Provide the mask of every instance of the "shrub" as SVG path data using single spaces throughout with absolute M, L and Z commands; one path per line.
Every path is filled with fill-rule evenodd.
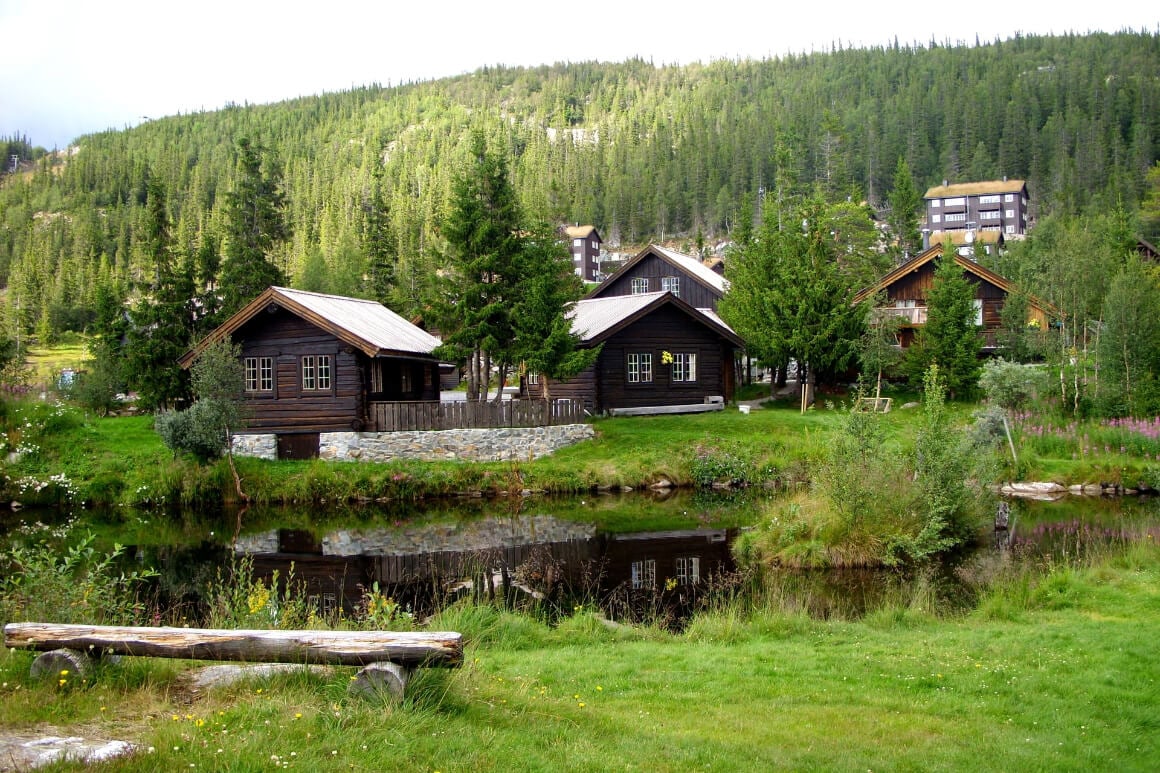
M 155 427 L 166 446 L 176 453 L 188 453 L 203 462 L 220 457 L 225 451 L 225 428 L 227 424 L 225 420 L 231 409 L 221 402 L 211 399 L 201 399 L 184 411 L 164 411 L 156 415 Z
M 118 570 L 117 565 L 125 549 L 117 543 L 111 552 L 100 553 L 93 546 L 95 537 L 90 533 L 74 545 L 61 550 L 48 535 L 29 545 L 14 544 L 0 558 L 6 570 L 0 582 L 0 615 L 5 621 L 30 620 L 63 623 L 110 624 L 125 625 L 143 621 L 147 610 L 137 595 L 140 584 L 157 574 L 152 570 L 136 570 L 128 574 Z M 69 535 L 67 528 L 55 535 L 67 539 Z

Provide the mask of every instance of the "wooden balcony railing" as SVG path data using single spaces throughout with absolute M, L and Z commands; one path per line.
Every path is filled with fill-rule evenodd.
M 927 306 L 905 308 L 897 307 L 879 307 L 874 309 L 874 316 L 876 320 L 883 320 L 898 317 L 902 318 L 904 324 L 913 325 L 921 325 L 926 323 L 927 319 Z
M 500 402 L 372 402 L 368 404 L 369 431 L 410 431 L 476 428 L 531 427 L 583 423 L 585 416 L 582 402 L 568 399 L 514 399 Z

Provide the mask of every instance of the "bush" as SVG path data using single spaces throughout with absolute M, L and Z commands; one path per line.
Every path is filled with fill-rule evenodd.
M 0 563 L 7 568 L 0 583 L 0 616 L 5 621 L 41 621 L 45 622 L 125 625 L 143 622 L 147 609 L 137 598 L 138 585 L 157 574 L 153 570 L 135 571 L 128 574 L 118 570 L 117 564 L 123 553 L 122 545 L 115 545 L 112 551 L 102 554 L 93 547 L 95 537 L 90 533 L 73 546 L 61 549 L 46 535 L 30 546 L 15 544 L 0 557 Z M 67 528 L 56 535 L 68 539 Z
M 203 462 L 220 457 L 225 450 L 227 418 L 234 409 L 214 399 L 202 399 L 183 411 L 163 411 L 156 416 L 155 427 L 166 446 L 176 453 L 188 453 Z

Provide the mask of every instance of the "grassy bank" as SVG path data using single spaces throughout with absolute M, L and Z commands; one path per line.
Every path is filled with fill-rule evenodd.
M 238 460 L 244 491 L 257 503 L 357 501 L 363 499 L 405 500 L 470 493 L 492 495 L 528 489 L 556 493 L 581 493 L 601 487 L 645 487 L 666 480 L 678 486 L 709 486 L 715 483 L 774 486 L 809 481 L 826 457 L 843 419 L 840 401 L 801 414 L 795 406 L 774 404 L 746 415 L 734 409 L 708 414 L 600 419 L 593 422 L 597 437 L 538 460 L 486 463 L 400 461 L 387 464 Z M 95 418 L 58 403 L 8 403 L 3 451 L 20 451 L 19 461 L 6 464 L 7 496 L 27 504 L 84 503 L 103 505 L 214 504 L 238 499 L 232 476 L 225 461 L 202 467 L 189 459 L 175 458 L 159 439 L 150 416 Z M 1025 421 L 1015 427 L 1020 464 L 1006 462 L 1005 479 L 1054 480 L 1063 483 L 1122 482 L 1129 486 L 1156 478 L 1160 463 L 1160 442 L 1125 428 L 1088 424 L 1047 435 Z M 900 449 L 912 444 L 919 411 L 897 409 L 881 418 L 888 448 Z M 952 405 L 956 420 L 966 425 L 976 405 Z
M 776 770 L 1152 770 L 1160 752 L 1156 723 L 1160 712 L 1160 665 L 1152 655 L 1160 629 L 1160 549 L 1147 542 L 1081 567 L 1052 561 L 1036 567 L 1013 565 L 1001 570 L 971 613 L 947 619 L 934 615 L 920 593 L 856 621 L 816 622 L 780 604 L 772 589 L 749 602 L 702 613 L 681 636 L 650 629 L 609 630 L 583 609 L 556 629 L 485 606 L 452 607 L 430 626 L 463 631 L 469 641 L 465 668 L 424 674 L 403 706 L 384 707 L 347 697 L 348 668 L 326 676 L 285 676 L 194 695 L 185 682 L 186 663 L 130 659 L 120 667 L 100 669 L 89 681 L 35 682 L 28 677 L 29 654 L 7 651 L 0 659 L 0 724 L 10 733 L 49 724 L 62 732 L 130 739 L 154 751 L 100 767 L 120 770 L 301 768 L 327 770 Z

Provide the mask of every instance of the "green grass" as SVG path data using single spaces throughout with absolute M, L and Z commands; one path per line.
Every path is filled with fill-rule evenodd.
M 1160 752 L 1160 665 L 1153 653 L 1160 630 L 1160 554 L 1154 544 L 1087 566 L 1061 566 L 1024 576 L 1026 593 L 1014 581 L 998 583 L 973 614 L 941 619 L 927 612 L 879 613 L 859 622 L 816 622 L 772 608 L 743 613 L 733 606 L 707 614 L 683 636 L 647 629 L 610 631 L 585 613 L 557 629 L 488 608 L 454 608 L 432 626 L 458 626 L 470 637 L 464 669 L 424 673 L 402 706 L 385 707 L 346 697 L 350 668 L 325 676 L 284 676 L 192 696 L 180 673 L 194 664 L 129 659 L 123 667 L 101 669 L 89 684 L 34 683 L 26 674 L 31 655 L 13 651 L 0 656 L 0 725 L 14 731 L 50 722 L 58 733 L 76 728 L 105 737 L 127 737 L 155 750 L 100 767 L 119 770 L 267 768 L 281 762 L 308 769 L 483 771 L 490 770 L 1045 770 L 1152 770 Z

